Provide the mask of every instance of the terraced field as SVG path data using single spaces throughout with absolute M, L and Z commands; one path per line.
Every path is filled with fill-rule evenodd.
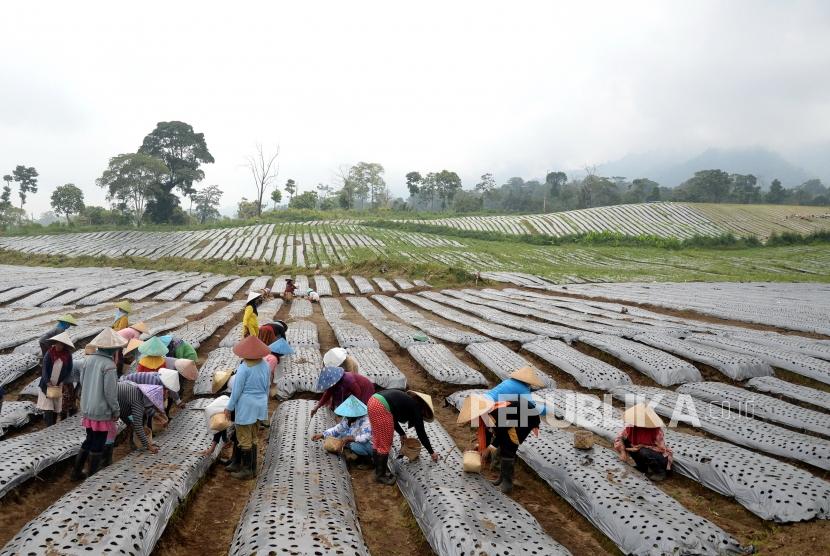
M 238 334 L 242 300 L 250 288 L 284 288 L 285 274 L 245 276 L 116 268 L 63 268 L 0 266 L 0 382 L 8 391 L 0 422 L 0 529 L 0 554 L 120 553 L 141 555 L 292 554 L 617 554 L 741 554 L 754 547 L 758 554 L 789 555 L 830 552 L 830 286 L 818 283 L 618 283 L 557 285 L 532 274 L 490 270 L 482 273 L 490 282 L 475 288 L 437 290 L 411 277 L 316 273 L 295 276 L 296 282 L 314 284 L 325 294 L 320 303 L 270 301 L 260 309 L 261 318 L 286 318 L 295 354 L 280 361 L 272 391 L 270 427 L 259 430 L 260 471 L 256 481 L 234 482 L 213 462 L 219 454 L 202 455 L 210 440 L 203 423 L 212 373 L 237 364 L 229 348 Z M 31 398 L 40 369 L 33 339 L 61 313 L 72 310 L 80 324 L 70 331 L 79 348 L 110 321 L 115 300 L 133 299 L 133 320 L 145 320 L 155 333 L 171 331 L 198 344 L 198 379 L 184 382 L 183 403 L 173 414 L 169 428 L 156 436 L 160 454 L 133 452 L 121 441 L 113 465 L 80 484 L 69 483 L 67 460 L 77 452 L 82 436 L 77 417 L 45 429 Z M 427 430 L 443 461 L 393 459 L 397 487 L 378 488 L 369 469 L 350 468 L 309 438 L 335 422 L 330 411 L 309 415 L 322 353 L 337 345 L 346 348 L 361 364 L 361 372 L 380 387 L 408 387 L 431 394 L 436 403 L 436 419 Z M 534 397 L 572 425 L 564 429 L 547 422 L 521 447 L 516 489 L 508 497 L 481 476 L 462 473 L 461 458 L 471 439 L 471 429 L 455 424 L 456 408 L 472 390 L 492 386 L 519 364 L 535 366 L 546 380 Z M 666 437 L 674 450 L 675 474 L 657 485 L 621 462 L 609 448 L 621 425 L 621 411 L 630 395 L 651 400 L 668 421 L 678 404 L 687 411 Z M 573 448 L 574 431 L 592 430 L 597 443 L 587 452 Z

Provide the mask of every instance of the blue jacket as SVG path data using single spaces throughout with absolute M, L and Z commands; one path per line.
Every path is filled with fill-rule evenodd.
M 268 420 L 268 396 L 270 384 L 270 370 L 268 364 L 262 360 L 251 368 L 243 361 L 239 366 L 236 372 L 231 397 L 227 407 L 229 411 L 235 412 L 234 423 L 238 425 L 246 425 L 253 424 L 260 420 Z
M 484 395 L 496 402 L 501 401 L 518 401 L 518 398 L 525 398 L 529 403 L 529 407 L 535 407 L 536 405 L 533 401 L 531 393 L 531 388 L 525 383 L 512 378 L 508 378 L 492 389 L 484 393 Z M 540 416 L 546 416 L 546 409 L 543 404 L 538 410 Z

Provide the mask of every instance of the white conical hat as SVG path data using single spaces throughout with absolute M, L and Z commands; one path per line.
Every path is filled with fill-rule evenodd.
M 326 352 L 323 358 L 324 367 L 340 367 L 348 355 L 347 351 L 343 348 L 339 347 L 335 347 Z
M 158 376 L 165 387 L 169 390 L 175 392 L 179 392 L 180 388 L 179 374 L 178 371 L 165 368 L 160 368 L 158 371 Z
M 246 303 L 251 301 L 262 296 L 261 292 L 250 291 L 252 292 L 249 292 L 246 301 Z
M 627 424 L 645 428 L 660 428 L 664 427 L 664 423 L 651 406 L 641 403 L 639 403 L 634 406 L 626 410 L 623 415 L 623 421 Z
M 55 336 L 48 339 L 51 342 L 58 342 L 64 345 L 69 347 L 71 349 L 75 348 L 74 344 L 71 338 L 68 333 L 65 331 Z
M 127 345 L 128 341 L 118 334 L 111 328 L 105 328 L 88 344 L 94 348 L 109 349 L 123 348 Z

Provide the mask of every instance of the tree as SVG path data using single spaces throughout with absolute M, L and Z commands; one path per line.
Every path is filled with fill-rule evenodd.
M 483 198 L 482 194 L 476 191 L 472 191 L 460 190 L 455 196 L 453 204 L 454 211 L 461 213 L 468 212 L 473 212 L 481 210 L 483 202 Z
M 373 209 L 386 202 L 388 195 L 386 184 L 383 178 L 384 169 L 382 165 L 375 163 L 360 162 L 349 169 L 348 179 L 353 185 L 353 189 L 355 197 L 361 200 L 361 206 L 368 196 L 370 201 L 370 207 Z
M 69 183 L 58 187 L 54 190 L 51 196 L 51 205 L 57 214 L 65 214 L 68 225 L 70 222 L 70 214 L 80 214 L 84 209 L 84 195 L 82 190 L 73 184 Z
M 732 182 L 731 200 L 740 203 L 746 204 L 759 202 L 761 198 L 760 186 L 757 186 L 757 178 L 751 174 L 745 175 L 735 174 L 731 176 Z
M 318 196 L 316 191 L 306 191 L 292 198 L 289 203 L 289 208 L 302 209 L 315 209 L 317 205 Z
M 288 179 L 285 185 L 285 190 L 287 194 L 288 192 L 289 198 L 289 203 L 297 191 L 297 187 L 295 181 L 292 179 Z
M 621 200 L 620 194 L 616 186 L 612 181 L 605 177 L 598 176 L 594 174 L 589 174 L 583 181 L 579 193 L 579 204 L 580 208 L 586 208 L 619 204 Z
M 623 195 L 622 199 L 624 203 L 641 203 L 652 200 L 656 192 L 657 197 L 659 200 L 659 184 L 647 178 L 636 178 L 631 183 Z
M 162 160 L 151 155 L 140 153 L 125 153 L 110 159 L 108 167 L 96 182 L 99 186 L 108 190 L 107 200 L 120 202 L 131 211 L 135 225 L 140 227 L 149 198 L 162 187 L 162 181 L 168 178 L 171 172 Z
M 202 225 L 208 220 L 219 219 L 220 215 L 218 209 L 223 192 L 218 185 L 211 185 L 203 189 L 194 193 L 192 197 L 196 205 L 196 215 Z
M 256 216 L 261 216 L 262 210 L 262 202 L 265 192 L 275 181 L 279 171 L 277 161 L 280 150 L 278 145 L 273 155 L 269 156 L 265 155 L 261 144 L 257 144 L 255 155 L 248 157 L 247 161 L 247 165 L 250 171 L 255 185 L 256 193 L 257 212 Z
M 420 173 L 416 171 L 413 171 L 406 174 L 406 185 L 411 198 L 417 198 L 419 191 L 419 185 L 423 179 Z
M 564 172 L 558 171 L 550 172 L 546 175 L 545 183 L 549 188 L 551 199 L 557 199 L 561 194 L 562 188 L 567 182 L 567 176 Z
M 38 173 L 34 167 L 26 167 L 22 165 L 18 165 L 13 171 L 13 180 L 19 184 L 19 188 L 20 208 L 22 211 L 26 201 L 28 193 L 36 194 L 38 186 L 37 181 Z
M 442 202 L 442 210 L 451 204 L 457 192 L 462 189 L 462 183 L 458 174 L 452 171 L 443 170 L 436 175 L 436 187 L 438 195 Z
M 238 202 L 237 218 L 245 220 L 249 219 L 253 219 L 257 217 L 257 203 L 254 201 L 249 201 L 244 197 Z
M 486 208 L 487 201 L 491 199 L 496 189 L 496 183 L 492 173 L 486 173 L 481 176 L 481 180 L 475 186 L 475 190 L 481 194 L 481 208 Z
M 678 200 L 697 202 L 726 202 L 729 198 L 731 191 L 732 179 L 728 173 L 718 169 L 704 170 L 696 172 L 694 176 L 680 185 L 677 192 Z
M 774 179 L 771 183 L 769 191 L 765 194 L 765 202 L 773 204 L 782 204 L 786 198 L 787 192 L 782 186 L 780 179 Z
M 201 164 L 213 163 L 214 159 L 208 150 L 203 133 L 195 133 L 192 126 L 184 122 L 171 121 L 169 122 L 159 122 L 154 130 L 145 137 L 138 153 L 160 158 L 168 169 L 159 186 L 153 195 L 152 202 L 148 203 L 147 210 L 154 222 L 170 222 L 179 202 L 178 197 L 172 192 L 177 188 L 186 196 L 192 195 L 195 191 L 193 184 L 204 179 L 204 173 L 200 168 Z
M 272 191 L 271 195 L 271 199 L 274 204 L 274 210 L 276 210 L 278 204 L 281 202 L 282 198 L 282 192 L 277 188 L 276 188 Z
M 10 189 L 11 184 L 14 180 L 14 176 L 8 174 L 3 176 L 3 179 L 6 183 L 8 188 L 9 187 Z

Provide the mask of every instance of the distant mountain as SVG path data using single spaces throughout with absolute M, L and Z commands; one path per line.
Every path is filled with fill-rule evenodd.
M 652 153 L 628 155 L 622 159 L 600 165 L 596 170 L 604 176 L 623 176 L 629 179 L 647 177 L 665 186 L 674 187 L 691 177 L 696 171 L 710 169 L 720 169 L 730 173 L 753 174 L 766 186 L 774 179 L 779 178 L 786 187 L 794 187 L 811 178 L 822 177 L 821 172 L 807 170 L 792 163 L 776 152 L 760 147 L 737 149 L 723 149 L 711 148 L 690 159 L 672 153 Z

